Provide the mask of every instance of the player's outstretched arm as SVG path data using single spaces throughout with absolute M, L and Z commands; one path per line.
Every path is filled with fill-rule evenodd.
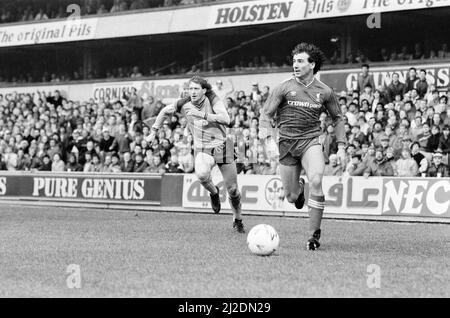
M 175 104 L 171 104 L 163 108 L 160 112 L 156 118 L 154 123 L 151 128 L 151 132 L 150 134 L 145 140 L 150 143 L 154 140 L 156 136 L 156 132 L 159 130 L 163 123 L 166 118 L 170 116 L 175 112 L 176 104 L 175 102 Z

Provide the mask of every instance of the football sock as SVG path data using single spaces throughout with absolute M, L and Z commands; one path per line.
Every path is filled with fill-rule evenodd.
M 229 198 L 230 204 L 233 214 L 234 219 L 240 220 L 241 218 L 241 196 L 239 192 L 238 192 L 233 195 L 233 197 L 229 192 Z
M 322 216 L 323 216 L 325 198 L 323 195 L 321 196 L 310 195 L 308 202 L 309 210 L 309 221 L 310 225 L 309 229 L 312 236 L 316 230 L 320 229 L 321 225 Z

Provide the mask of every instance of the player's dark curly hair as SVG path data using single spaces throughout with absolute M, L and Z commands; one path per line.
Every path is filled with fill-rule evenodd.
M 325 55 L 321 49 L 314 45 L 308 43 L 302 42 L 295 47 L 292 52 L 292 57 L 293 57 L 297 54 L 299 54 L 304 52 L 308 54 L 309 56 L 309 62 L 311 63 L 315 62 L 315 66 L 312 73 L 316 74 L 320 70 L 323 64 L 326 59 Z

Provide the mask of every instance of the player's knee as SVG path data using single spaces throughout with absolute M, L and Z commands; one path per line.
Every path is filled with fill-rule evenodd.
M 239 191 L 238 187 L 236 183 L 232 184 L 231 184 L 227 186 L 227 191 L 230 196 L 235 197 L 239 195 Z
M 196 171 L 196 175 L 200 182 L 203 183 L 209 182 L 210 178 L 210 176 L 209 172 L 205 171 Z
M 323 174 L 315 174 L 311 179 L 309 182 L 311 188 L 316 190 L 316 189 L 318 190 L 322 188 L 322 184 Z

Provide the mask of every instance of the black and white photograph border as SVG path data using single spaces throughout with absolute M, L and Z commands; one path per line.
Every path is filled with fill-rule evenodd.
M 450 0 L 0 0 L 0 298 L 136 298 L 171 299 L 169 312 L 214 316 L 250 313 L 275 314 L 283 307 L 278 301 L 311 298 L 448 298 L 450 294 L 450 66 L 449 31 Z

